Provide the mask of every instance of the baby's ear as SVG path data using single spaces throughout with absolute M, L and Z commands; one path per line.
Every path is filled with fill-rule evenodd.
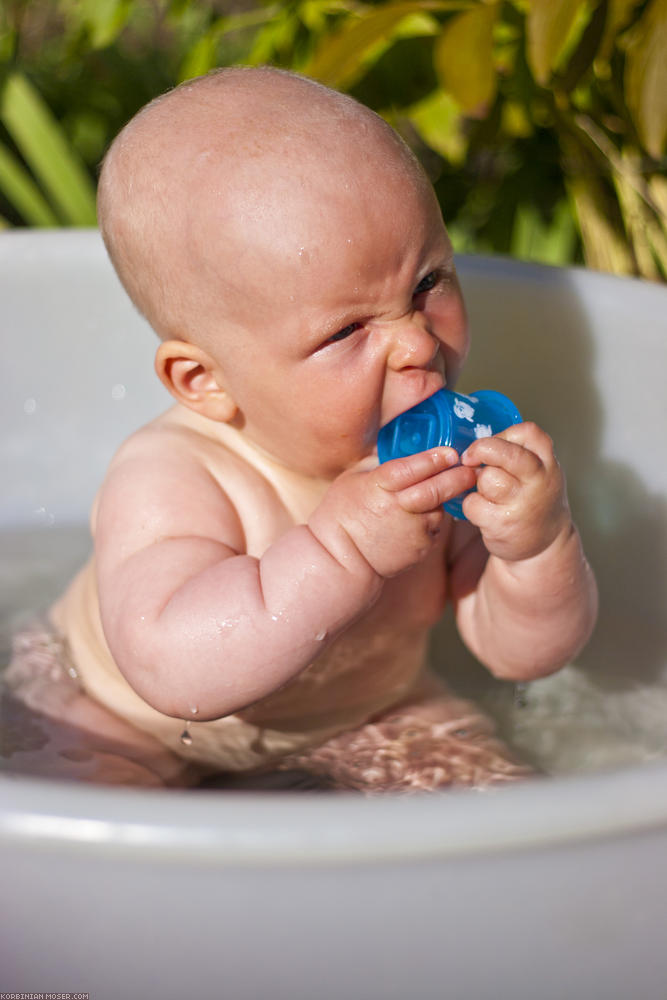
M 169 340 L 162 343 L 157 350 L 155 360 L 155 370 L 161 381 L 176 400 L 191 409 L 218 422 L 231 422 L 237 411 L 237 406 L 222 383 L 221 373 L 212 358 L 202 349 L 192 344 L 177 340 Z

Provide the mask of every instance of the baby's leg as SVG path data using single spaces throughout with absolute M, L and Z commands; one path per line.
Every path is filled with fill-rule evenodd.
M 150 735 L 137 729 L 86 694 L 68 657 L 65 642 L 50 627 L 36 624 L 14 636 L 12 659 L 5 676 L 6 686 L 2 693 L 2 724 L 3 744 L 0 748 L 0 765 L 10 772 L 107 784 L 151 787 L 192 785 L 198 778 L 186 762 L 177 757 Z
M 357 729 L 347 731 L 308 751 L 293 755 L 281 761 L 280 768 L 299 768 L 323 779 L 333 788 L 361 790 L 368 794 L 396 791 L 420 791 L 446 787 L 467 787 L 480 788 L 528 777 L 533 772 L 528 766 L 519 763 L 496 735 L 493 723 L 473 703 L 453 696 L 438 679 L 429 675 L 411 697 Z

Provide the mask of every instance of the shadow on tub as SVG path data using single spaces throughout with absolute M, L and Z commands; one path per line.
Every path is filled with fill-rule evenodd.
M 557 716 L 570 710 L 572 729 L 581 724 L 632 737 L 638 727 L 644 729 L 627 761 L 645 758 L 667 750 L 663 732 L 667 709 L 667 564 L 667 506 L 664 469 L 657 468 L 665 422 L 665 401 L 644 393 L 645 373 L 660 360 L 632 355 L 633 298 L 647 289 L 638 282 L 570 270 L 539 268 L 496 259 L 492 271 L 483 259 L 467 259 L 461 275 L 471 320 L 472 351 L 461 382 L 462 389 L 497 388 L 514 399 L 526 420 L 534 420 L 552 436 L 567 479 L 572 511 L 597 578 L 600 594 L 600 617 L 593 637 L 576 662 L 576 669 L 531 685 L 532 726 L 565 725 Z M 460 693 L 481 699 L 497 717 L 506 738 L 521 728 L 519 708 L 525 706 L 525 692 L 518 700 L 513 685 L 496 681 L 461 647 L 450 612 L 434 633 L 433 656 L 435 665 Z M 626 300 L 627 317 L 619 314 L 619 286 Z M 616 294 L 605 300 L 605 291 L 612 286 Z

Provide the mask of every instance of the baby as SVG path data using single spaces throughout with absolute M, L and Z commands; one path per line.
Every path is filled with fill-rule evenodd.
M 381 426 L 444 386 L 453 387 L 468 352 L 466 317 L 449 241 L 434 193 L 413 155 L 385 122 L 351 99 L 296 75 L 268 68 L 236 68 L 191 81 L 147 105 L 120 133 L 105 159 L 99 187 L 99 220 L 109 254 L 128 293 L 161 338 L 154 366 L 176 405 L 128 439 L 114 458 L 91 513 L 95 555 L 50 612 L 52 632 L 25 639 L 8 674 L 11 686 L 32 708 L 73 728 L 59 756 L 77 777 L 138 784 L 194 784 L 210 773 L 253 774 L 278 768 L 308 773 L 335 787 L 372 791 L 495 783 L 526 774 L 473 706 L 454 697 L 424 665 L 429 630 L 451 600 L 461 637 L 496 677 L 526 681 L 560 669 L 586 642 L 596 617 L 596 587 L 568 509 L 564 480 L 547 434 L 530 422 L 476 442 L 461 456 L 446 446 L 378 466 L 375 443 Z M 463 504 L 467 521 L 452 521 L 441 504 L 476 485 Z

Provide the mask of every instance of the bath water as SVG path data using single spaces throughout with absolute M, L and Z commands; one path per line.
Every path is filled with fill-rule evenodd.
M 639 686 L 623 695 L 590 679 L 585 671 L 572 665 L 552 676 L 529 684 L 514 685 L 487 678 L 474 695 L 483 709 L 495 719 L 502 737 L 527 761 L 548 774 L 569 774 L 624 766 L 667 755 L 667 682 Z M 10 658 L 12 635 L 48 608 L 89 555 L 91 545 L 87 525 L 56 524 L 36 529 L 21 529 L 0 533 L 0 720 L 0 770 L 20 771 L 21 751 L 44 745 L 47 738 L 39 718 L 12 700 L 2 689 L 1 675 Z M 196 736 L 190 732 L 190 720 L 185 720 L 182 740 L 186 744 Z M 295 776 L 295 787 L 304 787 L 302 777 Z M 284 775 L 274 787 L 285 787 Z M 196 705 L 191 707 L 193 718 L 197 713 Z

